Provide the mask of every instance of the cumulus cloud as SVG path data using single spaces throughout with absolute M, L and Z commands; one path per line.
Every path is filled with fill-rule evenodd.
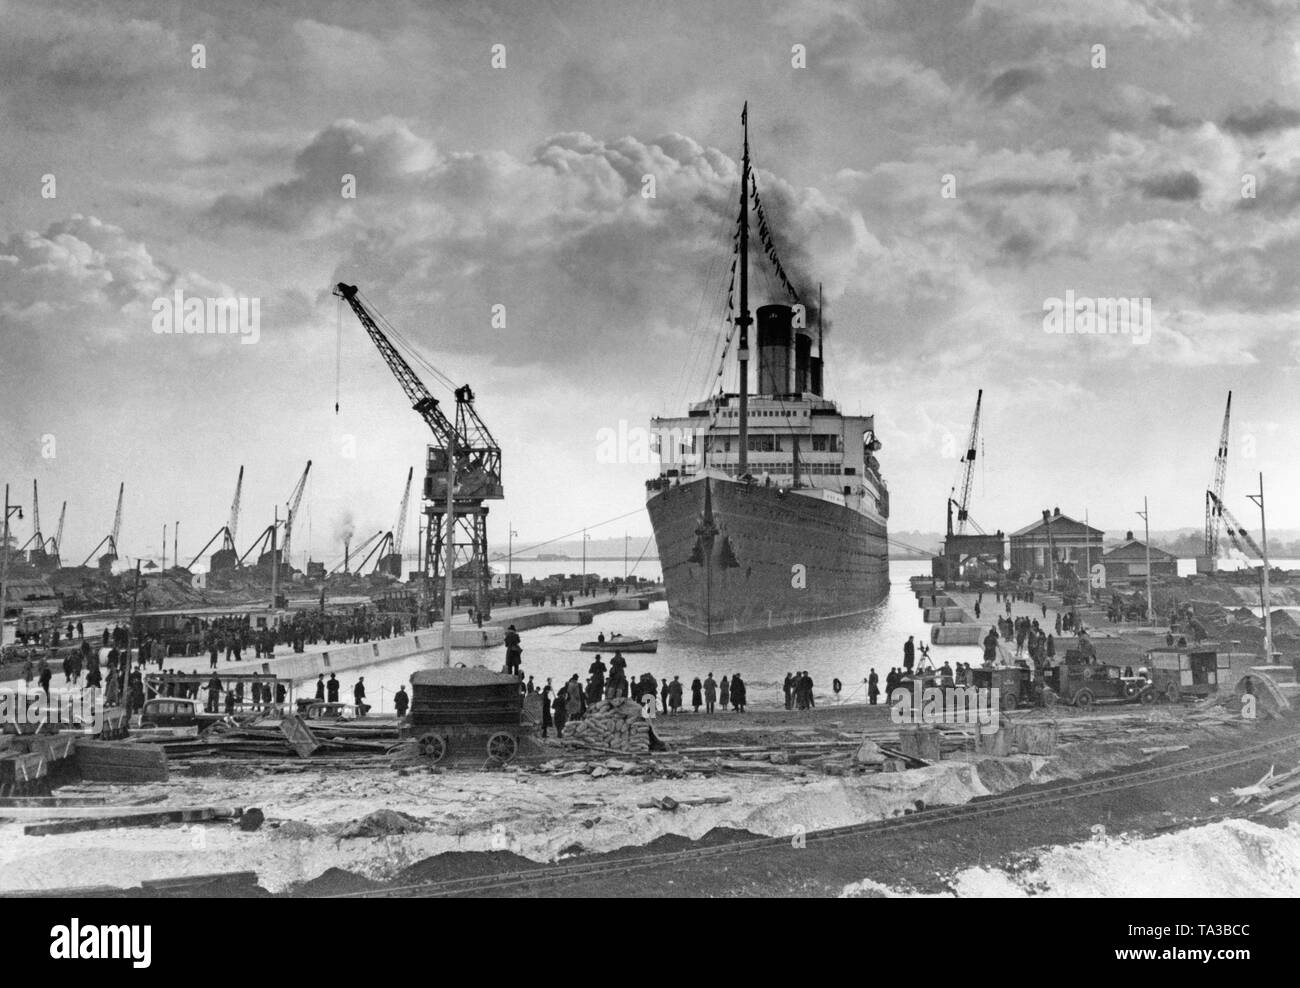
M 353 232 L 332 280 L 355 282 L 398 326 L 427 326 L 433 310 L 440 326 L 428 338 L 449 349 L 474 348 L 503 363 L 597 361 L 623 350 L 657 319 L 685 336 L 695 329 L 701 290 L 716 294 L 725 281 L 739 187 L 739 164 L 730 156 L 674 132 L 649 141 L 628 137 L 603 140 L 581 132 L 555 134 L 523 158 L 503 153 L 441 152 L 396 119 L 338 122 L 318 133 L 295 158 L 294 177 L 246 197 L 221 197 L 208 212 L 220 222 L 311 233 L 343 226 Z M 822 190 L 799 188 L 761 169 L 756 175 L 774 240 L 788 276 L 811 307 L 820 280 L 831 298 L 843 291 L 880 250 L 856 209 Z M 784 301 L 755 236 L 752 256 L 754 297 Z M 334 202 L 338 173 L 357 174 L 358 199 Z M 486 332 L 494 305 L 505 305 L 505 326 Z
M 251 196 L 228 194 L 221 197 L 209 208 L 209 215 L 220 224 L 236 224 L 282 230 L 303 230 L 350 213 L 354 203 L 371 201 L 414 186 L 439 159 L 431 143 L 415 136 L 404 122 L 392 118 L 363 123 L 348 119 L 336 122 L 323 130 L 297 154 L 293 164 L 294 176 Z M 353 177 L 356 198 L 345 198 L 344 176 Z

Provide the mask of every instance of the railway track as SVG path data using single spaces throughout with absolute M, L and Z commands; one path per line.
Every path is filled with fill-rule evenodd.
M 960 805 L 929 808 L 900 817 L 811 831 L 802 836 L 810 844 L 878 834 L 914 831 L 957 821 L 968 821 L 1065 803 L 1088 797 L 1221 770 L 1300 747 L 1300 732 L 1233 751 L 1180 761 L 1160 766 L 1134 770 L 1110 777 L 1060 784 L 1027 792 L 988 797 Z M 448 897 L 545 885 L 575 879 L 621 875 L 667 867 L 699 859 L 782 848 L 790 846 L 790 836 L 760 838 L 666 852 L 650 852 L 613 862 L 607 860 L 570 862 L 495 874 L 437 881 L 343 894 L 339 898 Z

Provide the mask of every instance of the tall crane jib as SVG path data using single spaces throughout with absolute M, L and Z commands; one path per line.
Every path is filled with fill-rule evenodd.
M 288 500 L 286 518 L 284 524 L 284 537 L 279 559 L 287 572 L 292 573 L 291 560 L 291 550 L 294 525 L 298 517 L 299 510 L 305 487 L 312 465 L 312 461 L 308 460 L 304 471 Z
M 1234 547 L 1246 557 L 1264 560 L 1264 552 L 1245 526 L 1233 514 L 1220 499 L 1210 494 L 1217 515 L 1221 516 L 1227 520 L 1226 531 Z
M 1229 434 L 1232 395 L 1231 390 L 1228 394 L 1215 461 L 1214 474 L 1211 488 L 1206 493 L 1205 554 L 1211 566 L 1218 557 L 1228 454 Z
M 958 534 L 966 534 L 967 525 L 969 518 L 969 507 L 976 455 L 982 400 L 982 388 L 977 395 L 977 399 L 964 459 L 964 463 L 961 494 L 957 512 L 958 524 Z
M 424 575 L 436 586 L 443 578 L 446 535 L 446 495 L 450 474 L 449 451 L 454 449 L 453 524 L 452 544 L 454 551 L 453 583 L 472 590 L 476 611 L 485 618 L 490 614 L 491 604 L 486 520 L 489 510 L 485 501 L 503 498 L 500 448 L 474 407 L 474 393 L 467 384 L 453 390 L 456 403 L 454 422 L 443 412 L 440 405 L 380 326 L 383 317 L 361 299 L 357 286 L 338 283 L 332 293 L 348 303 L 416 411 L 433 433 L 434 442 L 426 448 L 426 473 L 423 486 L 424 513 L 428 519 Z M 385 321 L 393 335 L 396 331 Z

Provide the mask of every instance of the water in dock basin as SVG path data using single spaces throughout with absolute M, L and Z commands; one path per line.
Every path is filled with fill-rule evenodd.
M 596 615 L 591 625 L 546 627 L 523 632 L 523 672 L 541 686 L 549 676 L 557 686 L 576 672 L 584 683 L 594 655 L 577 650 L 582 641 L 594 640 L 600 632 L 659 639 L 657 654 L 626 654 L 629 672 L 636 676 L 648 670 L 660 681 L 677 674 L 684 685 L 684 702 L 689 709 L 691 679 L 713 672 L 715 680 L 740 672 L 748 687 L 749 704 L 769 705 L 782 703 L 781 684 L 787 672 L 806 669 L 813 678 L 819 705 L 832 703 L 832 681 L 837 677 L 844 683 L 841 698 L 865 702 L 865 679 L 873 665 L 883 682 L 891 666 L 902 666 L 903 642 L 913 634 L 918 645 L 929 642 L 929 631 L 908 581 L 910 577 L 929 573 L 929 561 L 891 561 L 890 596 L 872 613 L 791 628 L 704 639 L 673 627 L 664 602 L 653 603 L 649 610 L 612 612 Z M 369 701 L 378 706 L 381 696 L 384 710 L 391 710 L 391 695 L 416 670 L 441 661 L 435 653 L 372 666 L 339 675 L 347 694 L 358 675 L 365 675 Z M 498 670 L 504 663 L 503 648 L 483 650 L 458 649 L 453 652 L 454 662 L 481 663 Z M 932 646 L 935 663 L 978 660 L 978 649 L 968 646 Z M 622 561 L 589 564 L 588 571 L 607 576 L 622 576 Z M 531 563 L 535 566 L 577 569 L 569 563 Z M 637 574 L 653 577 L 643 560 Z M 612 652 L 600 653 L 607 664 Z

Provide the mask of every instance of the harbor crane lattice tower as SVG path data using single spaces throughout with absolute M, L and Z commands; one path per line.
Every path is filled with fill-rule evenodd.
M 222 546 L 212 556 L 209 567 L 210 573 L 237 568 L 239 560 L 236 541 L 244 468 L 241 464 L 228 522 L 203 546 L 191 561 L 187 569 L 191 569 L 213 543 L 221 538 Z
M 339 283 L 332 293 L 348 303 L 411 403 L 433 434 L 434 442 L 427 447 L 423 513 L 428 517 L 424 574 L 436 587 L 444 578 L 448 480 L 452 477 L 453 524 L 452 528 L 453 580 L 459 577 L 472 588 L 476 612 L 487 618 L 491 608 L 487 537 L 488 501 L 502 499 L 501 449 L 474 408 L 474 394 L 468 384 L 453 389 L 456 405 L 454 422 L 448 416 L 388 336 L 400 339 L 395 329 L 361 298 L 358 287 Z M 382 321 L 389 330 L 388 334 L 379 326 Z M 453 449 L 455 462 L 450 462 Z
M 1216 454 L 1212 486 L 1206 491 L 1205 504 L 1205 533 L 1204 556 L 1197 560 L 1197 572 L 1214 572 L 1217 568 L 1220 545 L 1220 535 L 1223 512 L 1223 500 L 1226 478 L 1232 393 L 1229 390 Z
M 54 568 L 61 568 L 62 564 L 61 555 L 61 550 L 67 503 L 65 499 L 62 504 L 55 535 L 48 541 L 46 550 L 47 558 L 51 561 Z
M 935 558 L 932 564 L 933 576 L 947 580 L 957 580 L 969 575 L 984 578 L 1000 578 L 1004 566 L 1005 552 L 1003 532 L 987 535 L 971 516 L 969 509 L 978 446 L 982 404 L 982 389 L 979 389 L 966 447 L 961 459 L 960 498 L 952 496 L 957 492 L 956 484 L 946 503 L 946 535 L 941 556 Z M 978 534 L 968 533 L 968 526 L 973 527 Z M 957 525 L 954 531 L 954 507 L 956 511 Z
M 393 528 L 386 534 L 384 550 L 380 554 L 376 570 L 400 580 L 403 574 L 403 565 L 402 558 L 406 520 L 408 512 L 413 473 L 413 467 L 408 469 L 408 474 L 397 518 Z
M 124 488 L 124 481 L 120 485 L 112 531 L 100 541 L 83 562 L 81 566 L 86 566 L 100 549 L 107 546 L 107 552 L 97 560 L 99 565 L 102 569 L 111 568 L 112 564 L 118 560 L 118 542 L 122 519 L 122 511 Z

